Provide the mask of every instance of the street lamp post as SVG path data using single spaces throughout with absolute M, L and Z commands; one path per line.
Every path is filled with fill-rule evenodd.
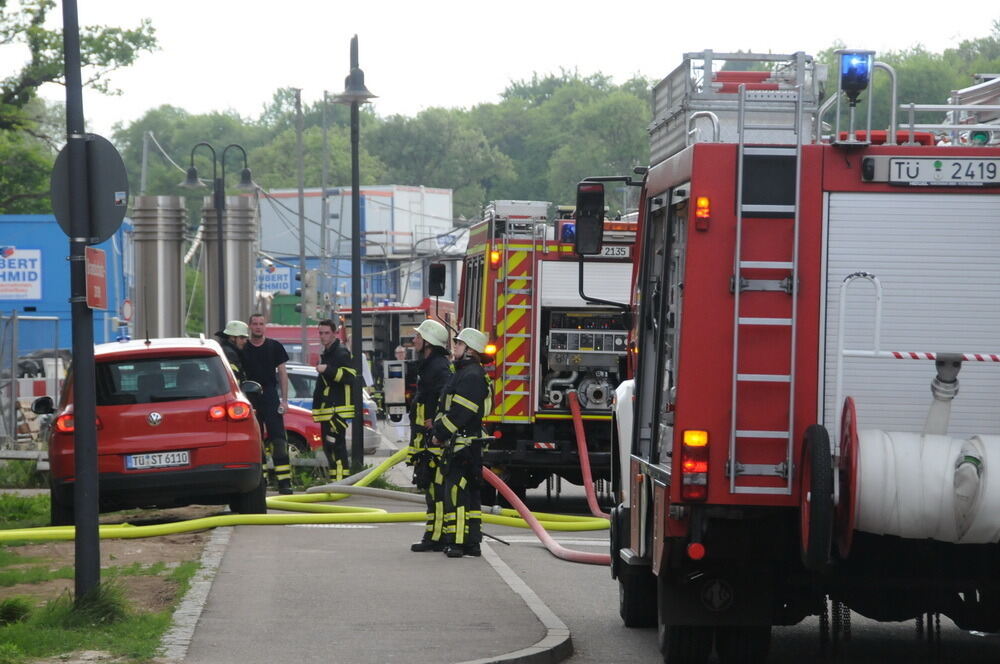
M 358 39 L 356 34 L 351 40 L 350 53 L 350 72 L 345 81 L 345 91 L 334 98 L 335 103 L 349 104 L 351 108 L 352 205 L 351 263 L 352 267 L 351 311 L 352 327 L 351 336 L 356 388 L 352 391 L 355 416 L 353 420 L 352 431 L 351 462 L 352 472 L 360 472 L 363 462 L 363 408 L 361 394 L 361 384 L 363 380 L 362 361 L 361 269 L 360 212 L 359 123 L 359 106 L 375 96 L 364 85 L 364 74 L 358 64 Z
M 225 173 L 226 155 L 232 147 L 242 152 L 243 162 L 238 188 L 251 191 L 254 187 L 250 170 L 248 166 L 246 149 L 237 144 L 229 144 L 223 150 L 219 159 L 213 146 L 207 142 L 199 142 L 191 149 L 190 164 L 185 181 L 180 185 L 189 188 L 199 188 L 203 186 L 193 161 L 196 149 L 203 146 L 209 150 L 212 156 L 213 180 L 213 205 L 216 215 L 217 238 L 218 284 L 218 330 L 223 329 L 227 323 L 225 288 L 225 251 L 223 239 L 224 216 L 226 204 L 225 199 Z M 206 331 L 210 332 L 211 328 L 206 319 Z

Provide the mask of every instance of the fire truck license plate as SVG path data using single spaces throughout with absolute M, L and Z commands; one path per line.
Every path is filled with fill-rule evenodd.
M 893 184 L 903 184 L 919 186 L 969 186 L 1000 185 L 1000 159 L 980 158 L 894 158 L 889 160 L 889 182 Z
M 177 451 L 129 455 L 125 456 L 126 468 L 132 470 L 181 466 L 190 465 L 190 452 L 186 450 L 182 451 Z
M 609 245 L 603 245 L 601 250 L 600 257 L 615 258 L 631 258 L 631 246 Z

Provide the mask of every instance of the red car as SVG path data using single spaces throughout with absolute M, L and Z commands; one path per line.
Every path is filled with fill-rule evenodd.
M 263 448 L 260 431 L 245 390 L 260 389 L 256 383 L 238 384 L 218 343 L 207 339 L 171 338 L 103 344 L 95 347 L 95 367 L 99 486 L 99 511 L 104 512 L 130 508 L 171 507 L 193 504 L 228 504 L 235 513 L 266 513 L 265 488 L 262 473 Z M 49 439 L 51 518 L 53 525 L 73 524 L 74 432 L 72 377 L 67 375 L 57 412 L 50 397 L 39 397 L 32 406 L 34 413 L 55 415 Z

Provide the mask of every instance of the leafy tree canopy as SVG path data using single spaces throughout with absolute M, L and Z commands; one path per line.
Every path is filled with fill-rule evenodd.
M 29 50 L 29 59 L 20 70 L 4 78 L 0 98 L 0 130 L 23 129 L 32 127 L 35 119 L 25 112 L 41 85 L 47 83 L 64 83 L 64 64 L 62 30 L 48 30 L 44 26 L 48 14 L 56 5 L 55 0 L 22 0 L 13 11 L 7 8 L 7 2 L 0 2 L 0 45 L 25 44 Z M 154 50 L 157 45 L 154 29 L 148 20 L 143 20 L 138 28 L 128 29 L 100 26 L 80 26 L 81 63 L 84 73 L 84 84 L 108 94 L 120 94 L 109 83 L 106 77 L 111 71 L 131 64 L 141 52 Z

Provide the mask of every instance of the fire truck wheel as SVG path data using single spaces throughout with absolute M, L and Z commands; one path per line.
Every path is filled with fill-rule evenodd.
M 720 664 L 762 664 L 766 661 L 770 646 L 771 636 L 771 629 L 770 625 L 760 626 L 729 626 L 716 626 L 715 635 L 715 644 Z
M 833 530 L 833 474 L 829 435 L 823 425 L 812 425 L 806 430 L 802 462 L 802 471 L 800 497 L 801 553 L 803 565 L 810 571 L 821 571 L 827 566 L 832 546 Z
M 668 575 L 662 574 L 655 578 L 655 583 L 658 588 L 657 599 L 657 629 L 658 645 L 665 664 L 706 664 L 711 653 L 715 628 L 710 625 L 686 625 L 666 624 L 665 615 L 665 604 L 672 592 L 676 592 Z
M 649 569 L 643 568 L 642 571 L 631 571 L 618 577 L 619 587 L 620 615 L 625 626 L 631 628 L 640 628 L 651 627 L 657 624 L 657 608 L 656 579 Z

